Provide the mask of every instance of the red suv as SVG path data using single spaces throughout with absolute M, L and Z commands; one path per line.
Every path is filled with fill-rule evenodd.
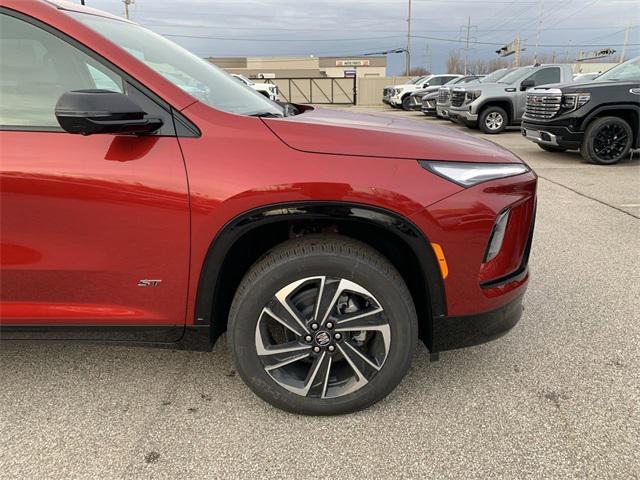
M 281 409 L 308 414 L 337 414 L 368 407 L 394 389 L 408 369 L 419 337 L 433 353 L 480 343 L 502 335 L 520 319 L 535 212 L 536 176 L 519 158 L 497 145 L 453 131 L 390 117 L 350 113 L 274 103 L 203 60 L 134 23 L 71 3 L 35 0 L 2 0 L 1 15 L 1 314 L 3 339 L 99 340 L 207 350 L 225 330 L 238 373 L 256 394 Z

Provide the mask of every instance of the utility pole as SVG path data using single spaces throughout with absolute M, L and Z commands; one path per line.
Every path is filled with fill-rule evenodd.
M 620 56 L 619 61 L 621 64 L 624 60 L 627 46 L 629 38 L 630 31 L 632 27 L 630 25 L 628 26 L 627 26 L 625 30 L 625 34 L 623 46 Z
M 520 67 L 521 46 L 521 41 L 519 35 L 516 39 L 515 44 L 516 48 L 515 49 L 515 67 Z
M 406 76 L 409 76 L 411 67 L 411 52 L 410 54 L 411 46 L 411 27 L 412 5 L 412 0 L 408 0 L 408 7 L 407 30 L 407 36 L 406 59 Z
M 464 75 L 467 75 L 468 71 L 468 61 L 469 41 L 471 26 L 471 22 L 470 17 L 469 15 L 466 30 L 466 38 L 465 49 L 464 70 Z
M 534 64 L 538 64 L 538 58 L 537 56 L 540 36 L 540 32 L 542 23 L 543 11 L 543 0 L 540 0 L 539 5 L 539 15 L 537 28 L 536 39 L 534 54 Z
M 122 0 L 124 4 L 125 18 L 128 19 L 129 19 L 129 5 L 134 4 L 135 2 L 135 0 Z

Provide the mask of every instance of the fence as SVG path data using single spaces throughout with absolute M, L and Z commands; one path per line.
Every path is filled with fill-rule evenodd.
M 366 106 L 382 105 L 382 91 L 385 86 L 405 83 L 411 77 L 401 76 L 395 77 L 330 78 L 326 77 L 300 78 L 283 78 L 263 79 L 267 83 L 277 85 L 281 100 L 292 103 L 309 104 L 361 105 Z
M 346 105 L 350 104 L 355 105 L 357 101 L 356 84 L 356 78 L 338 78 L 316 77 L 314 78 L 283 78 L 265 79 L 265 82 L 275 84 L 278 88 L 281 99 L 287 102 L 306 104 L 339 104 Z

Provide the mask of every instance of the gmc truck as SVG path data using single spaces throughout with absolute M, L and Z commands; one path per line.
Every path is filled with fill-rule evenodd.
M 402 108 L 405 110 L 410 110 L 410 94 L 418 90 L 424 89 L 431 86 L 442 86 L 454 78 L 456 78 L 460 75 L 450 74 L 444 74 L 440 75 L 430 75 L 422 77 L 417 82 L 385 87 L 383 94 L 383 102 L 394 108 Z
M 556 83 L 566 83 L 571 82 L 573 77 L 571 67 L 563 64 L 550 64 L 520 67 L 505 76 L 495 83 L 483 83 L 468 87 L 457 87 L 452 89 L 449 115 L 455 121 L 465 124 L 469 127 L 479 127 L 485 134 L 500 134 L 508 125 L 520 125 L 524 113 L 526 101 L 526 91 L 533 87 Z
M 528 92 L 525 112 L 522 125 L 522 135 L 538 144 L 542 149 L 555 152 L 575 149 L 579 149 L 583 158 L 589 162 L 608 165 L 616 163 L 626 157 L 632 148 L 640 148 L 640 56 L 615 67 L 591 81 L 568 84 L 550 85 L 533 89 Z

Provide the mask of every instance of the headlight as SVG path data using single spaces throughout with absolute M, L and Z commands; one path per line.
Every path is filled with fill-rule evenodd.
M 472 102 L 476 99 L 480 97 L 482 92 L 479 90 L 476 90 L 472 91 L 467 91 L 465 97 L 465 102 L 468 103 Z
M 393 94 L 394 96 L 400 94 L 401 91 L 402 90 L 397 88 L 393 90 Z
M 567 113 L 577 109 L 585 105 L 590 99 L 590 93 L 574 93 L 570 94 L 563 94 L 561 104 L 561 109 L 562 113 Z
M 463 187 L 468 187 L 491 180 L 518 175 L 528 172 L 530 169 L 526 164 L 510 163 L 478 163 L 435 161 L 419 161 L 420 165 L 424 168 Z

